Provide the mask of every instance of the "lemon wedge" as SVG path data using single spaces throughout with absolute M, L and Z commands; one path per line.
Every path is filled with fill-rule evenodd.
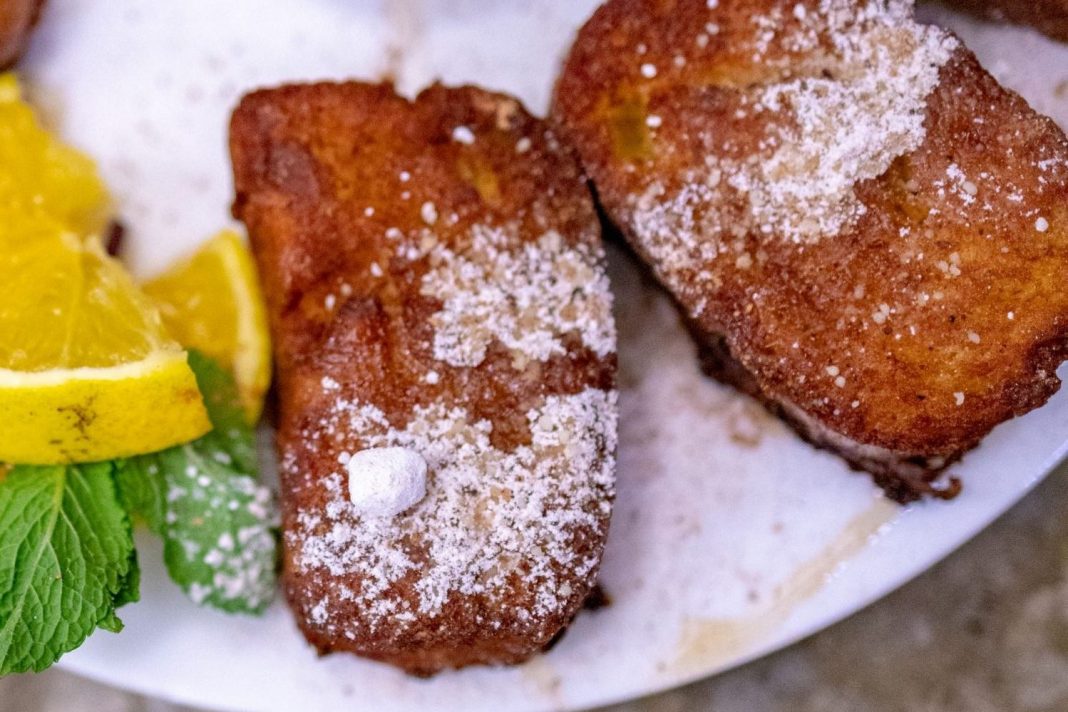
M 155 305 L 138 288 L 119 263 L 106 256 L 97 238 L 109 219 L 109 196 L 90 159 L 56 139 L 39 124 L 31 107 L 23 101 L 16 76 L 0 74 L 0 274 L 5 275 L 0 295 L 0 461 L 23 464 L 54 464 L 102 460 L 154 451 L 197 438 L 211 428 L 186 352 L 167 334 Z
M 230 229 L 217 234 L 190 258 L 175 265 L 158 277 L 144 284 L 143 288 L 158 304 L 166 327 L 184 347 L 196 349 L 220 362 L 234 374 L 247 418 L 252 424 L 259 419 L 271 374 L 271 352 L 266 313 L 255 264 L 241 237 Z
M 0 204 L 3 210 L 17 210 L 24 213 L 41 213 L 59 221 L 65 228 L 78 235 L 101 234 L 110 216 L 108 194 L 92 160 L 76 150 L 63 144 L 40 124 L 32 107 L 25 102 L 16 76 L 11 73 L 0 74 Z
M 211 427 L 184 350 L 170 338 L 154 305 L 137 287 L 119 263 L 107 256 L 96 238 L 84 238 L 65 229 L 61 222 L 41 215 L 24 215 L 3 205 L 7 225 L 0 233 L 0 272 L 7 276 L 0 297 L 0 452 L 0 460 L 17 463 L 46 464 L 103 460 L 155 451 L 199 437 Z

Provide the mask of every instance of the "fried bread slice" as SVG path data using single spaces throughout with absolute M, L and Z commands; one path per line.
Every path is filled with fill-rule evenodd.
M 1012 23 L 1030 25 L 1050 36 L 1061 41 L 1068 41 L 1068 0 L 1029 0 L 1025 2 L 1018 0 L 948 0 L 948 4 L 955 6 L 975 14 L 998 21 L 1007 21 Z
M 677 300 L 703 346 L 707 371 L 761 399 L 813 443 L 839 453 L 902 502 L 927 494 L 951 495 L 956 485 L 934 484 L 938 475 L 999 423 L 1042 405 L 1060 386 L 1055 371 L 1068 352 L 1068 142 L 1060 129 L 994 80 L 950 33 L 914 22 L 911 2 L 836 0 L 610 0 L 581 28 L 556 88 L 552 117 L 575 146 L 609 217 Z
M 44 0 L 6 0 L 0 3 L 0 68 L 5 68 L 14 64 L 26 48 L 31 32 L 38 20 L 44 5 Z
M 264 284 L 276 353 L 280 415 L 277 442 L 281 462 L 285 591 L 301 629 L 320 652 L 351 651 L 423 675 L 476 663 L 517 663 L 543 647 L 571 620 L 595 582 L 613 498 L 616 427 L 614 323 L 596 212 L 576 159 L 545 126 L 509 97 L 473 88 L 429 87 L 412 102 L 397 95 L 391 85 L 354 83 L 287 86 L 246 95 L 232 116 L 231 147 L 237 194 L 233 213 L 247 225 Z M 404 448 L 427 463 L 426 496 L 396 517 L 361 514 L 350 499 L 349 477 L 364 476 L 346 465 L 359 453 L 382 447 Z

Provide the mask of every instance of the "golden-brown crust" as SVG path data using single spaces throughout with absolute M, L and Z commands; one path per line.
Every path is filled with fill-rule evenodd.
M 1030 25 L 1058 40 L 1068 41 L 1068 0 L 1028 0 L 1024 2 L 1017 0 L 948 0 L 948 4 L 990 19 Z
M 0 5 L 0 69 L 8 67 L 15 63 L 26 48 L 30 35 L 40 16 L 45 0 L 4 0 Z
M 659 215 L 675 210 L 667 201 L 701 173 L 711 153 L 720 161 L 768 160 L 765 139 L 791 118 L 752 106 L 766 86 L 811 72 L 831 78 L 820 51 L 790 49 L 783 38 L 816 12 L 819 4 L 775 1 L 721 2 L 714 11 L 702 0 L 610 0 L 581 30 L 557 86 L 553 116 L 579 153 L 606 210 L 638 252 L 668 284 L 704 339 L 723 337 L 726 350 L 751 375 L 762 399 L 793 409 L 851 444 L 885 450 L 888 459 L 923 461 L 927 480 L 1003 421 L 1040 406 L 1060 387 L 1054 370 L 1066 357 L 1068 294 L 1061 286 L 1068 263 L 1068 141 L 1051 120 L 1035 114 L 1021 98 L 998 85 L 963 46 L 952 51 L 923 107 L 923 143 L 899 157 L 878 177 L 857 182 L 852 192 L 864 208 L 839 233 L 812 240 L 786 240 L 776 229 L 729 234 L 730 225 L 701 230 L 710 210 L 745 212 L 739 205 L 695 201 L 688 206 L 694 244 L 716 242 L 716 254 L 708 259 L 689 259 L 679 271 L 656 254 L 642 200 L 654 186 Z M 777 32 L 761 39 L 757 18 L 778 13 Z M 882 485 L 896 486 L 884 472 Z
M 301 629 L 320 652 L 350 651 L 422 674 L 478 663 L 516 663 L 537 651 L 571 620 L 593 583 L 609 522 L 615 412 L 596 413 L 592 430 L 572 433 L 590 456 L 588 472 L 549 473 L 575 489 L 544 500 L 545 531 L 563 537 L 566 557 L 521 550 L 514 555 L 521 569 L 500 579 L 494 570 L 481 573 L 486 586 L 445 581 L 450 593 L 436 608 L 425 602 L 435 543 L 448 532 L 423 531 L 415 545 L 406 537 L 366 543 L 374 556 L 402 555 L 416 567 L 402 576 L 365 567 L 337 541 L 336 532 L 366 526 L 345 511 L 336 486 L 339 457 L 371 445 L 374 437 L 416 438 L 411 426 L 424 410 L 442 406 L 467 412 L 439 440 L 461 429 L 470 441 L 488 430 L 488 443 L 475 446 L 495 457 L 532 450 L 530 468 L 549 457 L 533 443 L 531 414 L 553 400 L 595 393 L 607 404 L 614 385 L 615 347 L 588 343 L 580 332 L 556 333 L 563 345 L 543 360 L 491 340 L 482 356 L 439 352 L 444 297 L 427 292 L 431 271 L 476 250 L 474 235 L 487 226 L 496 230 L 502 271 L 510 254 L 537 254 L 548 232 L 561 239 L 546 250 L 580 251 L 593 281 L 606 287 L 600 296 L 585 282 L 574 293 L 606 300 L 598 327 L 615 343 L 596 216 L 576 160 L 512 98 L 474 88 L 430 87 L 412 102 L 397 95 L 390 84 L 349 83 L 282 87 L 246 95 L 232 117 L 231 148 L 237 194 L 233 213 L 247 225 L 264 284 L 275 344 L 280 412 L 278 443 L 281 453 L 285 590 Z M 478 498 L 534 496 L 521 487 L 544 487 L 544 483 L 509 484 L 515 464 L 471 488 L 470 516 L 497 505 Z M 432 457 L 428 502 L 443 475 L 435 458 L 451 458 L 449 450 Z M 555 595 L 543 590 L 546 576 L 555 577 Z M 427 516 L 418 506 L 397 519 Z M 550 531 L 554 516 L 574 521 Z M 393 428 L 385 435 L 377 431 L 380 416 Z M 328 561 L 307 563 L 312 548 Z M 371 411 L 377 409 L 359 428 L 350 424 Z M 493 537 L 480 528 L 464 536 Z M 603 439 L 588 441 L 593 430 Z

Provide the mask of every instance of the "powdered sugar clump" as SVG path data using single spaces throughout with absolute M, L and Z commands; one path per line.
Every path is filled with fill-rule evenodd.
M 323 510 L 302 512 L 287 542 L 298 552 L 297 563 L 307 574 L 336 577 L 325 594 L 333 603 L 356 600 L 365 614 L 362 620 L 329 621 L 331 629 L 358 635 L 387 618 L 394 630 L 413 620 L 415 614 L 436 616 L 452 596 L 480 596 L 515 607 L 505 614 L 523 620 L 556 614 L 567 601 L 557 588 L 564 581 L 589 576 L 597 569 L 599 551 L 576 546 L 576 538 L 601 530 L 609 514 L 614 483 L 614 454 L 616 446 L 616 393 L 590 389 L 571 396 L 550 395 L 527 413 L 531 442 L 506 453 L 491 444 L 492 423 L 483 420 L 472 422 L 465 408 L 437 403 L 416 407 L 406 427 L 392 427 L 381 410 L 369 404 L 339 399 L 315 432 L 307 435 L 369 448 L 402 447 L 421 454 L 429 468 L 426 496 L 410 510 L 395 518 L 360 518 L 348 497 L 342 472 L 333 472 L 321 482 L 329 498 Z M 417 595 L 414 606 L 395 586 L 400 580 Z M 295 468 L 295 458 L 284 458 L 284 467 Z
M 434 357 L 454 366 L 476 366 L 484 359 L 487 348 L 495 339 L 514 352 L 518 367 L 530 360 L 542 361 L 565 351 L 562 337 L 572 331 L 578 335 L 585 346 L 601 357 L 614 351 L 616 341 L 608 279 L 592 247 L 567 245 L 559 233 L 549 230 L 535 242 L 527 242 L 514 249 L 516 226 L 493 227 L 478 224 L 471 229 L 469 245 L 461 254 L 439 243 L 430 254 L 431 270 L 423 277 L 421 294 L 442 300 L 443 308 L 430 319 L 435 328 Z
M 345 466 L 347 471 L 349 496 L 356 512 L 365 517 L 392 517 L 410 508 L 425 496 L 426 488 L 427 463 L 417 451 L 399 447 L 385 447 L 363 450 L 348 457 Z

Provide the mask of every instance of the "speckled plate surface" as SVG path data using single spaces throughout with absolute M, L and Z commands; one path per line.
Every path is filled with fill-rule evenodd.
M 156 542 L 142 540 L 143 601 L 122 611 L 127 628 L 120 636 L 99 633 L 61 665 L 105 682 L 189 704 L 222 709 L 383 711 L 409 709 L 518 710 L 583 708 L 652 692 L 725 669 L 789 643 L 846 616 L 916 575 L 988 524 L 1038 481 L 1068 449 L 1068 394 L 1061 394 L 1042 410 L 1001 427 L 954 471 L 967 483 L 958 501 L 897 508 L 880 499 L 866 478 L 851 473 L 835 457 L 814 451 L 751 403 L 702 377 L 673 310 L 619 254 L 611 257 L 621 335 L 622 425 L 618 500 L 602 581 L 613 602 L 606 610 L 581 614 L 563 640 L 549 653 L 515 669 L 471 669 L 421 682 L 379 665 L 346 656 L 316 659 L 279 602 L 261 619 L 235 618 L 195 608 L 165 579 Z M 596 0 L 539 1 L 411 0 L 379 3 L 338 0 L 187 0 L 165 4 L 134 0 L 54 0 L 24 68 L 37 101 L 64 135 L 97 157 L 130 229 L 129 258 L 139 273 L 149 274 L 229 221 L 230 180 L 224 140 L 229 111 L 244 90 L 285 80 L 393 75 L 410 92 L 438 76 L 449 82 L 469 81 L 519 94 L 534 111 L 544 111 L 560 57 Z M 940 11 L 928 11 L 958 30 L 997 75 L 1068 127 L 1068 50 L 1026 30 L 990 27 Z

